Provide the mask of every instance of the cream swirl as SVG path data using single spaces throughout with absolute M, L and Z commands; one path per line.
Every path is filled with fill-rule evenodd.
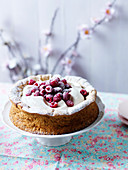
M 35 86 L 31 85 L 28 85 L 24 87 L 23 91 L 23 95 L 21 99 L 21 101 L 29 107 L 29 109 L 30 113 L 32 109 L 33 114 L 35 111 L 35 113 L 39 112 L 37 113 L 41 113 L 43 112 L 44 114 L 49 112 L 50 113 L 54 111 L 55 110 L 57 111 L 55 112 L 60 112 L 65 110 L 66 113 L 68 109 L 68 107 L 62 99 L 59 103 L 58 101 L 58 107 L 56 108 L 52 108 L 50 107 L 48 102 L 41 96 L 34 96 L 33 92 L 31 96 L 26 96 L 27 93 L 32 90 Z M 74 104 L 74 106 L 73 107 L 82 102 L 83 100 L 84 102 L 84 98 L 83 96 L 80 92 L 81 89 L 80 86 L 72 86 L 71 91 L 69 93 L 71 94 Z
M 43 114 L 52 116 L 57 115 L 70 115 L 79 111 L 84 108 L 90 104 L 95 101 L 96 97 L 96 90 L 89 84 L 87 80 L 80 77 L 75 76 L 71 76 L 61 77 L 60 75 L 56 75 L 46 74 L 48 75 L 43 75 L 31 76 L 27 78 L 20 80 L 14 85 L 10 91 L 9 96 L 10 100 L 17 105 L 21 106 L 22 110 L 28 112 L 28 113 L 32 113 Z M 29 90 L 31 93 L 31 89 L 35 86 L 33 85 L 28 85 L 28 81 L 31 79 L 33 79 L 39 84 L 41 84 L 43 80 L 44 81 L 46 82 L 52 78 L 53 79 L 55 78 L 58 77 L 61 79 L 66 79 L 68 83 L 72 86 L 70 93 L 71 94 L 74 105 L 75 106 L 69 107 L 68 107 L 64 100 L 62 100 L 59 102 L 58 103 L 58 107 L 54 108 L 50 107 L 50 103 L 49 103 L 41 96 L 34 96 L 34 94 L 32 92 L 31 95 L 26 96 L 26 94 Z M 88 93 L 88 94 L 85 100 L 83 96 L 80 92 L 81 89 L 85 89 Z M 39 90 L 37 86 L 37 91 Z

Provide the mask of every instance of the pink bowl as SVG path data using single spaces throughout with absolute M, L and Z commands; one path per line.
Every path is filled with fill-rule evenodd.
M 124 124 L 128 125 L 128 100 L 127 100 L 123 101 L 123 102 L 119 104 L 118 109 L 118 114 L 119 118 Z

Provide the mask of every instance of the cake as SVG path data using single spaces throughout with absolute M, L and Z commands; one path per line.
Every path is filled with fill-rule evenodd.
M 11 102 L 11 107 L 9 115 L 11 122 L 17 127 L 22 130 L 32 133 L 47 135 L 57 135 L 70 133 L 81 130 L 93 123 L 97 118 L 99 113 L 99 109 L 96 103 L 96 99 L 97 93 L 95 89 L 87 82 L 87 80 L 80 77 L 74 76 L 67 76 L 63 77 L 59 75 L 45 74 L 47 75 L 43 75 L 31 76 L 27 78 L 20 80 L 12 87 L 10 91 L 9 98 Z

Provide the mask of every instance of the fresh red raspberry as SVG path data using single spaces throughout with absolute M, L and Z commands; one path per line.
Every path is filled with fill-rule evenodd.
M 46 85 L 41 85 L 39 88 L 39 90 L 45 89 Z
M 36 81 L 32 79 L 29 80 L 29 85 L 33 85 Z
M 59 83 L 58 81 L 58 86 L 61 87 L 64 91 L 65 87 L 64 83 L 60 81 Z
M 33 87 L 31 90 L 32 94 L 33 93 L 39 88 L 37 87 Z
M 38 83 L 34 83 L 35 86 L 38 86 Z
M 67 100 L 66 103 L 68 107 L 70 107 L 74 106 L 74 105 L 73 101 L 69 100 Z
M 83 96 L 87 96 L 88 93 L 87 92 L 85 89 L 81 89 L 80 92 Z
M 55 102 L 59 102 L 62 98 L 63 94 L 62 96 L 62 93 L 58 93 L 54 95 L 53 100 Z
M 59 78 L 55 78 L 57 79 L 54 79 L 50 81 L 50 85 L 53 87 L 57 87 L 58 85 L 58 83 L 60 79 Z
M 34 94 L 34 96 L 39 96 L 40 94 L 38 89 Z
M 69 92 L 64 92 L 63 95 L 63 100 L 66 101 L 70 99 L 71 95 L 70 96 Z
M 58 77 L 56 78 L 59 83 L 60 79 L 60 78 Z
M 44 96 L 46 92 L 45 89 L 43 89 L 40 91 L 40 95 L 43 96 Z
M 61 81 L 65 84 L 67 84 L 67 83 L 66 79 L 62 79 Z
M 69 92 L 67 93 L 71 92 L 71 89 L 64 89 L 63 92 Z
M 65 84 L 65 88 L 70 89 L 68 88 L 72 88 L 70 84 L 66 83 L 68 84 Z
M 31 91 L 28 91 L 26 95 L 26 96 L 30 96 L 31 95 Z
M 46 93 L 52 93 L 53 89 L 52 86 L 49 85 L 48 87 L 47 85 L 45 89 Z
M 54 93 L 62 92 L 62 88 L 60 87 L 54 87 L 53 90 Z
M 40 86 L 42 85 L 46 85 L 46 82 L 45 81 L 41 83 Z
M 58 104 L 57 102 L 51 102 L 51 103 L 50 107 L 55 108 L 59 105 Z
M 45 97 L 48 102 L 51 103 L 53 100 L 53 95 L 49 94 L 47 95 L 45 96 L 47 97 Z
M 50 84 L 50 80 L 47 80 L 45 84 L 47 86 L 51 85 Z

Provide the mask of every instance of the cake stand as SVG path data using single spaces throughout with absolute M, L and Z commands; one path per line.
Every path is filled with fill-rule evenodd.
M 67 134 L 59 135 L 44 135 L 34 134 L 21 130 L 14 125 L 10 120 L 9 116 L 10 106 L 11 108 L 11 103 L 9 100 L 6 104 L 2 113 L 2 119 L 5 125 L 19 133 L 23 135 L 24 135 L 36 138 L 38 142 L 39 142 L 43 145 L 50 146 L 58 146 L 63 145 L 67 143 L 71 140 L 72 136 L 77 135 L 78 135 L 87 131 L 88 131 L 96 126 L 100 123 L 103 118 L 104 114 L 104 110 L 105 106 L 104 105 L 99 97 L 97 97 L 96 100 L 96 102 L 99 108 L 99 114 L 97 119 L 89 126 L 82 130 Z

